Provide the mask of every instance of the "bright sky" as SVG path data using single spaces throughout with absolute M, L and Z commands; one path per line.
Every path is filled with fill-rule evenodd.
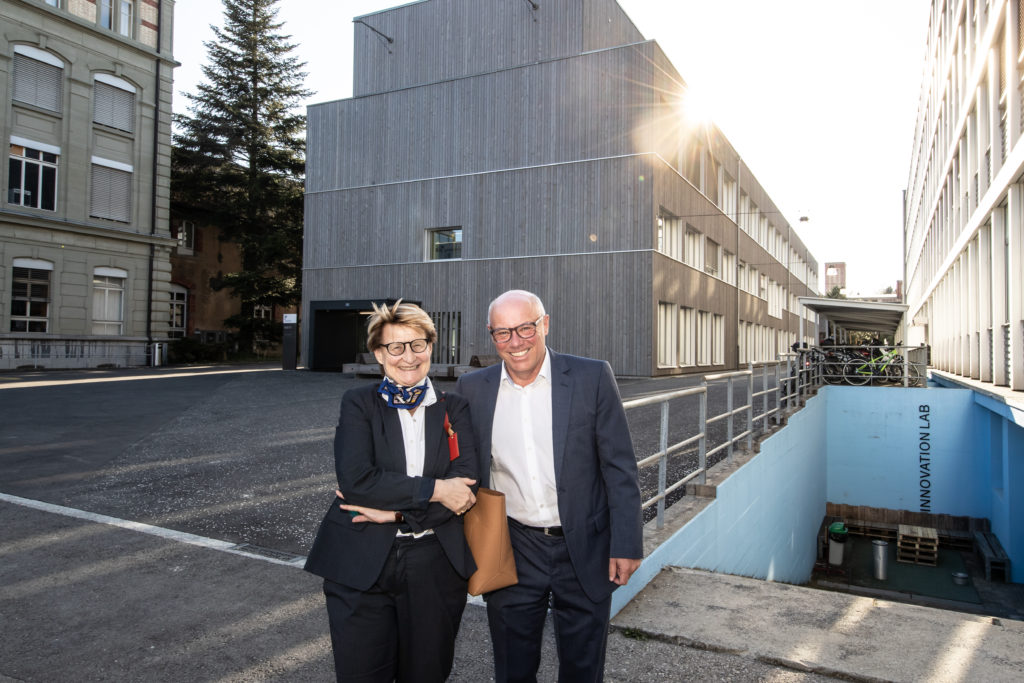
M 906 187 L 924 59 L 930 0 L 713 0 L 617 0 L 645 38 L 655 39 L 819 262 L 819 287 L 824 287 L 824 262 L 846 261 L 848 294 L 874 294 L 902 279 L 902 192 Z M 351 97 L 354 17 L 403 4 L 402 0 L 281 0 L 279 16 L 309 74 L 306 86 L 315 91 L 310 103 Z M 180 93 L 194 90 L 207 55 L 202 43 L 213 38 L 208 24 L 222 22 L 222 7 L 211 0 L 176 0 L 174 56 L 183 65 L 175 70 L 175 111 L 185 113 L 188 102 Z

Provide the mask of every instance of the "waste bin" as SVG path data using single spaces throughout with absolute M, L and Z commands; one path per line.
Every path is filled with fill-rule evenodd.
M 887 577 L 888 551 L 888 543 L 883 540 L 876 539 L 872 541 L 873 553 L 873 561 L 874 577 L 876 580 L 885 581 Z
M 828 534 L 829 540 L 829 554 L 828 561 L 830 565 L 838 566 L 842 564 L 843 560 L 843 550 L 847 539 L 848 531 L 843 522 L 835 522 L 829 526 L 829 530 Z

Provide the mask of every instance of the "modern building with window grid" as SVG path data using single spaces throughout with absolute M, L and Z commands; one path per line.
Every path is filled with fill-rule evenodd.
M 924 70 L 905 208 L 905 262 L 907 343 L 931 346 L 931 364 L 935 369 L 1018 391 L 1024 388 L 1024 113 L 1024 0 L 933 0 L 928 31 Z
M 175 304 L 170 283 L 170 250 L 173 245 L 168 225 L 172 60 L 172 0 L 0 0 L 0 99 L 4 113 L 0 130 L 10 153 L 0 175 L 4 191 L 0 203 L 0 368 L 125 366 L 152 363 L 154 344 L 165 341 Z
M 687 117 L 685 82 L 657 45 L 643 37 L 614 0 L 566 0 L 541 4 L 506 0 L 423 0 L 355 19 L 354 97 L 309 108 L 303 290 L 304 359 L 314 369 L 336 368 L 354 359 L 369 302 L 403 298 L 419 302 L 442 326 L 434 362 L 469 363 L 474 355 L 494 354 L 485 326 L 488 301 L 509 288 L 531 289 L 545 301 L 552 320 L 549 342 L 554 349 L 607 359 L 619 375 L 653 376 L 732 369 L 788 351 L 800 331 L 798 296 L 817 295 L 817 262 L 728 141 L 714 125 Z

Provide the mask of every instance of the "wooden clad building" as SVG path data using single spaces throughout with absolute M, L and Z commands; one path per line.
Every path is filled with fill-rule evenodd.
M 529 288 L 544 300 L 552 319 L 549 343 L 558 350 L 607 359 L 619 375 L 649 376 L 733 368 L 787 350 L 799 331 L 796 297 L 817 293 L 817 263 L 714 124 L 687 117 L 685 82 L 655 42 L 645 40 L 614 0 L 563 0 L 538 4 L 500 0 L 427 0 L 356 18 L 354 97 L 309 108 L 305 228 L 303 330 L 305 364 L 314 369 L 338 368 L 357 352 L 367 303 L 401 297 L 419 302 L 445 326 L 436 361 L 467 364 L 473 355 L 494 353 L 485 328 L 487 303 L 507 288 Z

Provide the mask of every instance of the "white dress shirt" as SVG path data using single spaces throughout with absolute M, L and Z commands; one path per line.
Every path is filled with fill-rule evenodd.
M 492 455 L 490 481 L 493 488 L 505 494 L 507 515 L 525 525 L 543 527 L 560 526 L 553 451 L 551 374 L 550 355 L 545 348 L 545 358 L 537 378 L 527 386 L 520 386 L 513 381 L 503 363 L 492 429 Z
M 423 399 L 414 413 L 408 409 L 396 408 L 399 418 L 402 431 L 406 463 L 406 474 L 410 476 L 423 476 L 425 457 L 425 416 L 427 407 L 437 402 L 436 394 L 428 377 L 426 379 L 427 388 Z M 398 536 L 410 536 L 418 538 L 424 535 L 433 533 L 432 528 L 418 533 L 397 531 Z M 386 401 L 387 397 L 381 394 L 381 398 Z

